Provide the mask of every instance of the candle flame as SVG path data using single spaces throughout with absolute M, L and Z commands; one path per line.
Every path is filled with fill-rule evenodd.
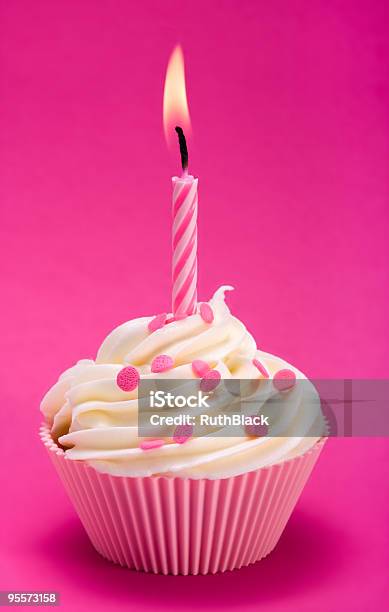
M 184 58 L 181 46 L 177 45 L 174 49 L 170 57 L 166 73 L 163 101 L 163 121 L 165 137 L 169 147 L 173 146 L 177 147 L 177 136 L 175 132 L 175 126 L 180 126 L 184 131 L 187 137 L 191 131 L 191 125 L 186 93 L 185 78 Z

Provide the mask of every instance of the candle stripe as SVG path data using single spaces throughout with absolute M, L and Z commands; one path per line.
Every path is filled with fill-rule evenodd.
M 196 218 L 195 215 L 192 215 L 188 223 L 184 229 L 178 228 L 178 232 L 180 233 L 180 238 L 175 245 L 173 241 L 173 249 L 176 262 L 177 264 L 188 244 L 193 238 L 193 234 L 196 234 L 197 228 Z
M 188 212 L 192 207 L 197 207 L 197 193 L 195 189 L 191 188 L 187 193 L 186 198 L 184 204 L 180 206 L 174 214 L 173 223 L 174 228 L 178 229 L 177 228 L 182 222 L 184 218 Z M 196 210 L 192 212 L 197 212 Z
M 186 311 L 190 306 L 193 310 L 191 310 L 190 314 L 194 313 L 194 305 L 196 302 L 197 296 L 196 291 L 197 273 L 196 275 L 197 263 L 197 258 L 195 260 L 189 274 L 187 275 L 183 284 L 180 289 L 176 295 L 175 300 L 175 304 L 178 312 L 181 314 L 182 311 Z
M 197 293 L 193 295 L 191 302 L 189 305 L 189 310 L 194 313 L 196 312 L 197 300 Z M 196 275 L 196 285 L 197 283 L 197 273 Z
M 192 235 L 190 239 L 187 243 L 184 249 L 180 255 L 176 265 L 173 271 L 173 281 L 176 281 L 184 266 L 194 249 L 196 240 L 196 228 L 193 229 Z
M 174 207 L 173 211 L 175 217 L 184 203 L 190 192 L 192 186 L 189 184 L 184 184 L 181 186 L 176 187 L 175 191 L 178 193 L 174 193 L 173 198 L 174 196 Z
M 193 204 L 189 205 L 185 215 L 181 215 L 181 219 L 177 218 L 173 224 L 173 247 L 175 266 L 178 265 L 184 251 L 187 251 L 189 242 L 193 241 L 193 235 L 195 235 L 197 230 L 197 197 L 193 200 Z M 176 216 L 179 217 L 180 213 Z
M 196 269 L 197 262 L 196 258 L 189 260 L 186 264 L 177 280 L 180 284 L 180 289 L 176 295 L 176 300 L 178 300 L 181 295 L 180 302 L 182 299 L 182 293 L 185 287 L 189 289 L 190 285 L 194 282 L 195 267 Z
M 191 301 L 194 291 L 191 290 L 192 285 L 196 283 L 196 279 L 195 275 L 197 263 L 196 259 L 192 262 L 192 266 L 188 261 L 188 266 L 185 266 L 184 273 L 181 278 L 180 288 L 175 297 L 177 308 L 183 300 L 185 290 L 190 294 L 185 304 L 189 305 Z
M 196 268 L 196 272 L 193 277 L 192 282 L 192 284 L 187 294 L 192 296 L 192 297 L 187 307 L 188 311 L 190 311 L 193 315 L 196 311 L 197 305 L 197 289 L 196 291 L 197 285 L 197 259 L 195 264 Z
M 190 313 L 192 315 L 195 310 L 195 304 L 197 300 L 196 288 L 197 276 L 197 259 L 195 258 L 191 266 L 185 266 L 183 272 L 186 272 L 178 280 L 176 284 L 179 288 L 175 296 L 174 304 L 176 313 L 182 316 L 186 311 L 186 310 L 191 308 Z
M 191 229 L 193 234 L 193 225 L 196 226 L 196 220 L 194 216 L 194 208 L 196 204 L 196 198 L 191 207 L 186 213 L 185 217 L 181 223 L 178 227 L 177 231 L 175 231 L 173 238 L 173 250 L 177 247 L 179 242 L 186 232 Z
M 187 258 L 182 257 L 182 266 L 180 262 L 180 267 L 177 266 L 177 275 L 174 274 L 174 285 L 181 286 L 184 282 L 186 277 L 191 274 L 191 270 L 197 261 L 196 255 L 192 248 L 190 253 Z M 188 245 L 189 247 L 192 245 Z
M 178 215 L 183 215 L 188 208 L 190 204 L 196 196 L 197 199 L 197 185 L 193 184 L 185 185 L 177 191 L 177 196 L 174 192 L 173 197 L 174 202 L 173 209 L 174 221 L 183 217 Z
M 173 282 L 172 301 L 173 314 L 177 318 L 182 318 L 195 312 L 197 301 L 197 204 L 197 180 L 192 177 L 186 177 L 182 179 L 173 178 L 173 232 L 172 239 L 173 255 L 172 278 Z

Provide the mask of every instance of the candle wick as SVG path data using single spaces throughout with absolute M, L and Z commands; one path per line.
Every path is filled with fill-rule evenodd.
M 179 143 L 181 159 L 182 171 L 183 169 L 184 174 L 187 174 L 188 162 L 188 153 L 186 139 L 182 128 L 176 125 L 175 130 L 177 132 Z

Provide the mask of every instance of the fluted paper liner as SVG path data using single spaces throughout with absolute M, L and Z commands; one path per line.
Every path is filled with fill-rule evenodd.
M 237 476 L 217 480 L 174 477 L 121 477 L 99 472 L 85 462 L 67 459 L 63 450 L 52 440 L 48 427 L 43 425 L 40 431 L 41 438 L 93 545 L 100 554 L 111 561 L 131 569 L 164 574 L 211 574 L 242 567 L 255 562 L 269 554 L 277 543 L 324 445 L 324 438 L 301 456 Z

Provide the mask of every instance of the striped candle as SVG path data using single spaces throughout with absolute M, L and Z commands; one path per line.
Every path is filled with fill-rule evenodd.
M 198 179 L 190 175 L 185 174 L 181 177 L 173 177 L 173 219 L 172 242 L 173 251 L 172 264 L 172 310 L 176 319 L 183 318 L 195 312 L 197 301 L 197 221 L 198 199 L 197 191 Z

